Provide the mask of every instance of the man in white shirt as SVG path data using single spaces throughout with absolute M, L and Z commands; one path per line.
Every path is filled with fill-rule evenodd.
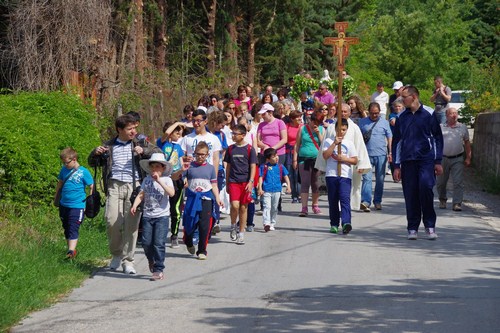
M 377 91 L 373 93 L 370 99 L 370 102 L 375 102 L 379 104 L 380 106 L 380 117 L 383 119 L 387 119 L 386 117 L 387 113 L 387 109 L 389 102 L 389 96 L 384 90 L 384 86 L 382 82 L 378 82 L 377 85 Z

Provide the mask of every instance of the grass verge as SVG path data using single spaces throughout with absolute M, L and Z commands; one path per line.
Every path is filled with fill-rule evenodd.
M 2 298 L 0 305 L 0 332 L 6 331 L 31 312 L 51 305 L 77 287 L 98 267 L 102 266 L 108 254 L 107 241 L 102 213 L 93 220 L 85 219 L 81 227 L 78 248 L 79 252 L 77 258 L 73 260 L 65 260 L 66 242 L 57 209 L 52 207 L 42 207 L 30 208 L 18 206 L 14 203 L 1 202 L 0 207 L 0 294 Z

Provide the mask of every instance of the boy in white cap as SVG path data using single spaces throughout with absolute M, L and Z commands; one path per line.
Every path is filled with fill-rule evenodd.
M 165 259 L 165 241 L 168 231 L 170 213 L 169 202 L 169 197 L 174 196 L 175 192 L 170 174 L 172 173 L 172 165 L 167 162 L 163 153 L 154 153 L 149 160 L 140 160 L 140 166 L 148 175 L 144 180 L 141 186 L 141 190 L 139 194 L 136 198 L 131 209 L 131 214 L 135 215 L 138 210 L 139 205 L 144 201 L 143 210 L 143 221 L 142 244 L 149 264 L 149 268 L 152 274 L 151 281 L 162 280 L 164 276 L 163 271 L 165 267 L 164 263 Z

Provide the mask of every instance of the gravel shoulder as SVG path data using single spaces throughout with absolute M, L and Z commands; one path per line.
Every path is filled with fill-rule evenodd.
M 464 174 L 465 180 L 464 203 L 465 206 L 470 208 L 483 220 L 496 230 L 500 232 L 500 195 L 493 194 L 486 192 L 476 169 L 470 167 L 465 169 Z M 449 183 L 450 186 L 451 181 Z

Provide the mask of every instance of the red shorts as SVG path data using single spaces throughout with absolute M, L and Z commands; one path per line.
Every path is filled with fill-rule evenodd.
M 241 205 L 242 204 L 246 204 L 251 203 L 252 199 L 251 196 L 251 192 L 246 192 L 246 187 L 248 183 L 229 183 L 228 190 L 229 188 L 229 193 L 230 201 L 239 201 Z

